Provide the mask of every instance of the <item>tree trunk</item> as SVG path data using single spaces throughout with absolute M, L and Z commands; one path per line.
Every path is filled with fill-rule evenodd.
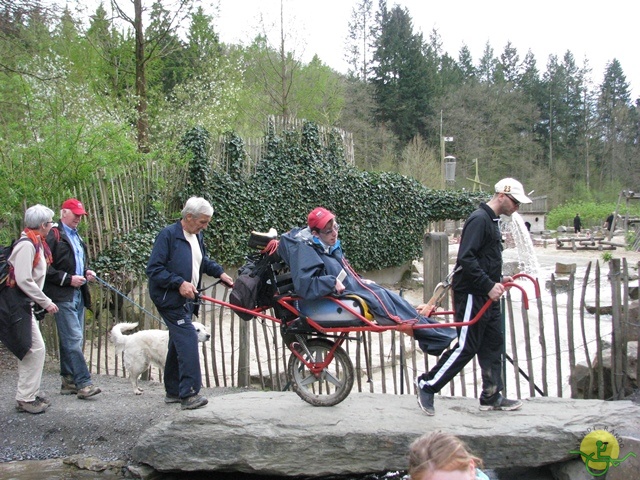
M 138 113 L 137 120 L 137 129 L 138 151 L 145 153 L 149 153 L 149 128 L 147 112 L 147 87 L 145 71 L 144 44 L 144 32 L 142 22 L 142 0 L 134 0 L 135 20 L 134 18 L 135 42 L 136 80 L 136 93 L 138 101 L 136 108 Z

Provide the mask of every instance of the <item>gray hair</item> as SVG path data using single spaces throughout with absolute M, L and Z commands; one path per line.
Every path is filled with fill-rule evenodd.
M 31 229 L 36 229 L 40 228 L 42 224 L 46 223 L 52 220 L 54 213 L 51 209 L 47 207 L 40 204 L 37 204 L 33 206 L 28 208 L 25 213 L 24 220 L 25 227 Z
M 213 215 L 213 208 L 209 202 L 205 199 L 201 197 L 190 197 L 187 201 L 181 213 L 184 220 L 189 213 L 196 216 L 205 215 L 209 217 Z

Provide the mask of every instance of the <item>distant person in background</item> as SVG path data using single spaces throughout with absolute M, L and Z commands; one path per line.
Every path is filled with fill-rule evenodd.
M 573 220 L 574 228 L 574 232 L 575 234 L 579 234 L 581 231 L 581 220 L 579 214 L 580 213 L 577 213 Z
M 614 213 L 611 213 L 607 218 L 603 226 L 604 229 L 606 230 L 613 231 L 614 227 Z
M 453 434 L 437 431 L 422 435 L 410 445 L 408 474 L 412 480 L 490 480 L 478 467 L 482 467 L 482 460 L 469 452 L 463 442 Z

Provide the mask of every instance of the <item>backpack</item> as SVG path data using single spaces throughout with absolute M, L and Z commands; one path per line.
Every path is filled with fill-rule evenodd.
M 11 267 L 8 261 L 16 244 L 24 240 L 28 240 L 28 238 L 20 238 L 13 241 L 10 245 L 6 246 L 0 246 L 0 292 L 7 286 L 7 279 L 9 278 Z
M 8 246 L 0 246 L 0 341 L 17 357 L 22 360 L 31 347 L 32 337 L 32 327 L 31 322 L 32 308 L 30 299 L 24 294 L 20 288 L 7 285 L 12 266 L 7 262 L 16 244 L 29 238 L 21 238 L 14 241 Z
M 246 261 L 244 265 L 238 269 L 238 277 L 235 279 L 233 288 L 229 296 L 229 303 L 247 309 L 253 309 L 259 306 L 271 305 L 274 291 L 270 281 L 271 269 L 271 265 L 277 258 L 279 254 L 257 253 L 246 257 Z M 252 320 L 255 316 L 245 312 L 235 311 L 238 316 L 246 321 Z

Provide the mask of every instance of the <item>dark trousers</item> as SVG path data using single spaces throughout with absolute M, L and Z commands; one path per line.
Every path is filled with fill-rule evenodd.
M 183 399 L 198 394 L 201 388 L 201 374 L 197 334 L 192 322 L 193 304 L 188 303 L 183 307 L 171 310 L 158 310 L 168 328 L 169 332 L 169 339 L 168 350 L 164 372 L 164 384 L 167 395 L 178 397 Z
M 482 371 L 482 389 L 481 400 L 488 402 L 492 402 L 504 388 L 501 372 L 501 354 L 504 341 L 501 326 L 500 304 L 495 301 L 475 325 L 458 328 L 458 341 L 454 348 L 444 353 L 433 368 L 427 373 L 420 376 L 419 381 L 419 386 L 428 392 L 435 393 L 439 391 L 464 368 L 464 367 L 476 354 Z M 470 321 L 486 302 L 489 297 L 454 293 L 455 321 Z

